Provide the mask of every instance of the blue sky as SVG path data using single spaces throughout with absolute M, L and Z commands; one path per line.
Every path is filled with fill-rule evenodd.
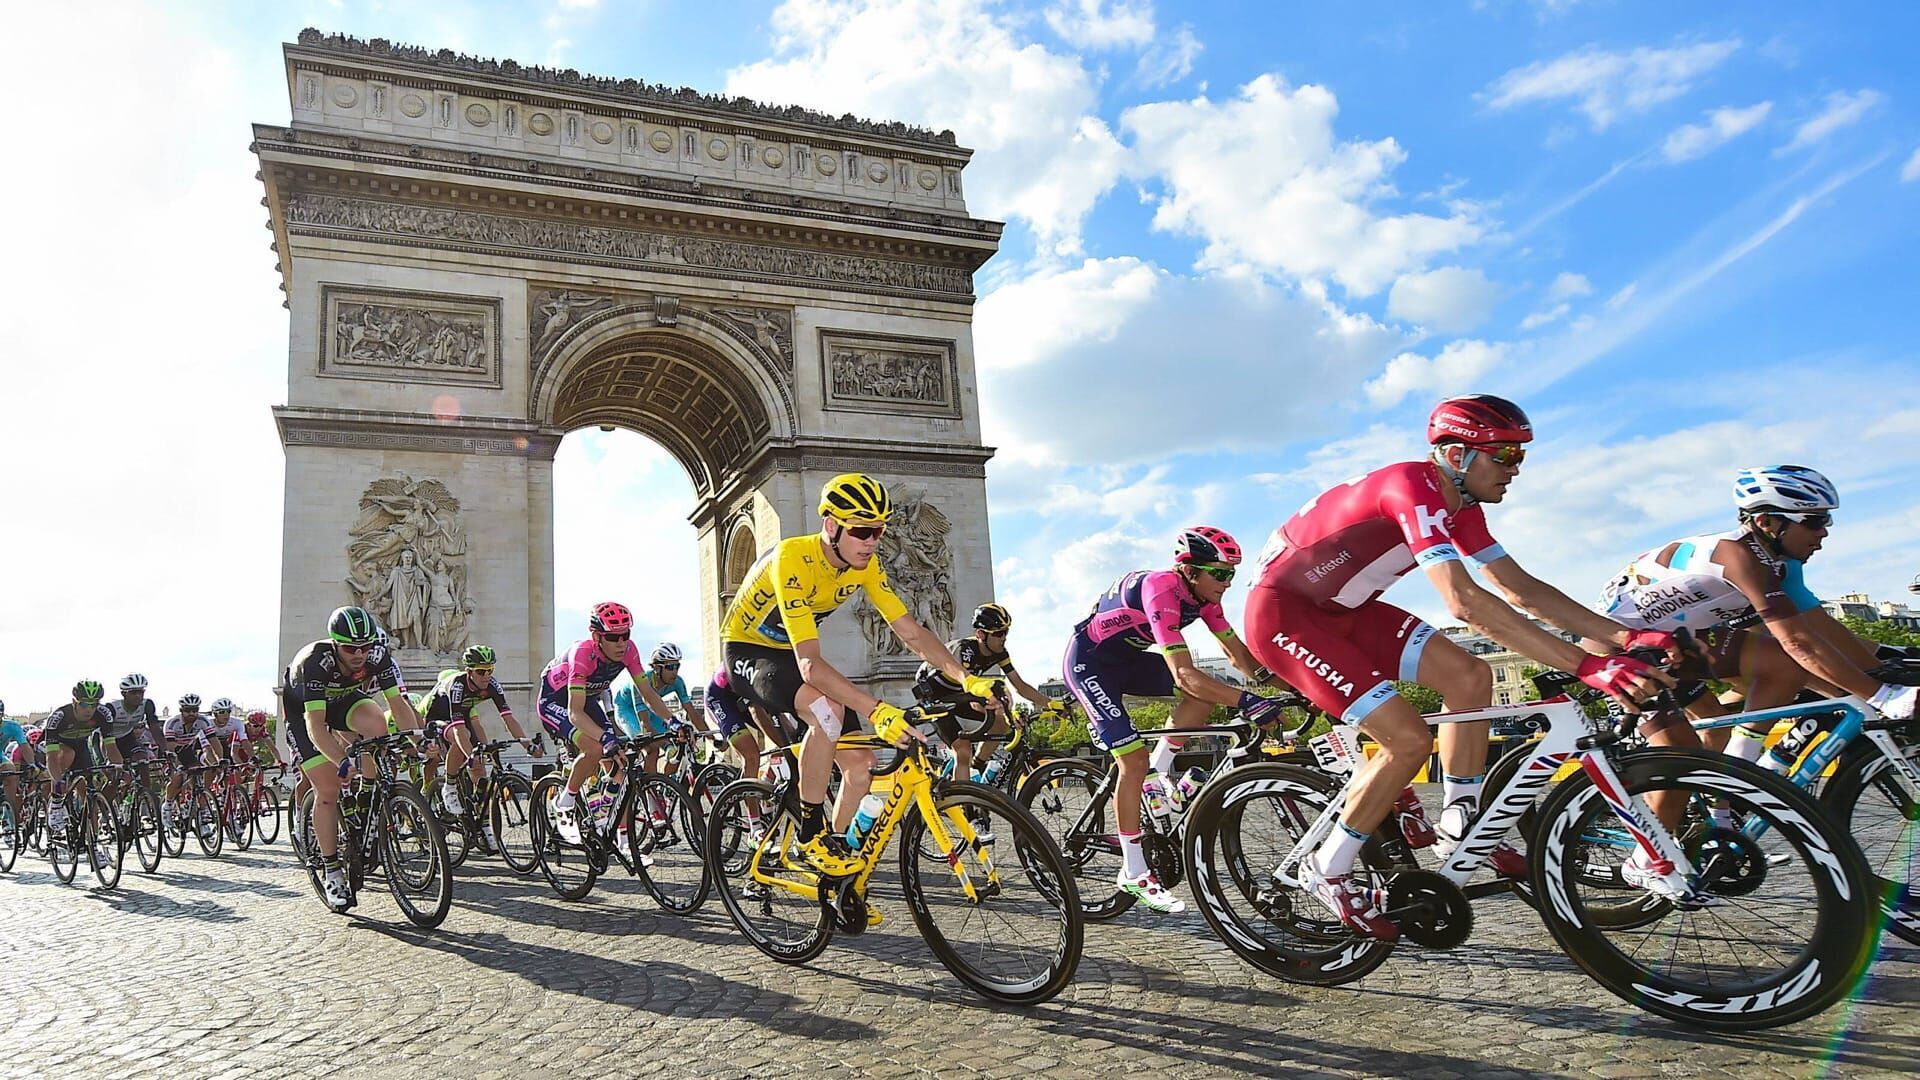
M 159 686 L 263 700 L 277 603 L 281 460 L 267 407 L 284 399 L 285 334 L 245 125 L 288 115 L 279 46 L 306 25 L 950 128 L 977 153 L 967 175 L 971 211 L 1009 222 L 1002 253 L 981 272 L 975 332 L 987 434 L 996 580 L 1016 616 L 1014 655 L 1031 674 L 1052 672 L 1064 628 L 1118 572 L 1162 561 L 1173 530 L 1200 520 L 1229 528 L 1251 548 L 1319 487 L 1418 451 L 1423 416 L 1437 395 L 1483 389 L 1516 397 L 1532 412 L 1541 441 L 1492 527 L 1521 562 L 1583 600 L 1642 547 L 1729 523 L 1726 482 L 1740 464 L 1794 459 L 1829 471 L 1844 493 L 1835 533 L 1808 570 L 1815 591 L 1906 598 L 1920 513 L 1907 489 L 1920 428 L 1911 237 L 1920 234 L 1920 136 L 1912 55 L 1920 8 L 1889 4 L 1703 6 L 1586 0 L 1300 4 L 792 0 L 782 4 L 563 2 L 128 6 L 108 16 L 36 9 L 3 68 L 12 100 L 46 100 L 38 167 L 2 177 L 29 258 L 11 261 L 0 382 L 12 458 L 59 462 L 17 471 L 7 503 L 16 565 L 40 568 L 0 584 L 0 695 L 15 712 L 50 703 L 76 677 L 145 669 Z M 563 445 L 557 476 L 559 618 L 568 627 L 600 595 L 630 597 L 648 633 L 697 641 L 689 485 L 663 453 L 636 436 L 580 433 Z M 602 571 L 586 544 L 605 528 L 624 537 L 632 556 Z M 1438 619 L 1431 592 L 1410 580 L 1393 598 Z

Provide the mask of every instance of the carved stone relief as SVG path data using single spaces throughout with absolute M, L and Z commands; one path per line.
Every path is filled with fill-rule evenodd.
M 763 353 L 777 362 L 785 377 L 790 381 L 794 370 L 791 311 L 782 309 L 740 306 L 712 309 L 713 313 L 747 334 Z
M 903 412 L 952 417 L 961 415 L 956 393 L 957 367 L 953 342 L 845 332 L 821 329 L 821 338 L 826 408 L 893 413 Z
M 611 296 L 569 290 L 536 287 L 530 290 L 531 317 L 529 324 L 536 334 L 530 355 L 536 365 L 551 349 L 567 329 L 589 313 L 612 305 L 614 301 Z
M 972 275 L 962 268 L 718 240 L 627 228 L 378 201 L 302 192 L 287 200 L 287 219 L 292 226 L 371 233 L 378 238 L 402 236 L 467 245 L 481 245 L 657 265 L 668 265 L 811 282 L 826 280 L 873 288 L 971 296 Z
M 953 555 L 948 538 L 953 528 L 946 516 L 920 493 L 895 498 L 894 511 L 876 553 L 892 587 L 916 620 L 943 639 L 950 635 L 954 622 L 954 603 L 950 589 Z M 878 662 L 911 654 L 869 602 L 861 600 L 857 615 L 870 658 Z
M 500 300 L 432 293 L 361 289 L 323 284 L 321 299 L 321 351 L 318 374 L 327 376 L 500 387 Z
M 349 569 L 346 583 L 352 602 L 369 610 L 385 629 L 403 665 L 451 664 L 468 643 L 470 618 L 477 608 L 468 588 L 468 550 L 458 502 L 439 479 L 416 480 L 404 475 L 374 480 L 360 498 L 361 515 L 350 531 L 347 555 Z
M 530 354 L 530 365 L 537 370 L 569 328 L 595 313 L 615 306 L 636 305 L 651 306 L 656 325 L 673 326 L 690 310 L 710 315 L 717 327 L 760 355 L 790 383 L 794 372 L 793 317 L 790 309 L 740 305 L 718 306 L 684 302 L 672 295 L 607 294 L 576 289 L 535 286 L 529 290 L 530 322 L 534 338 Z

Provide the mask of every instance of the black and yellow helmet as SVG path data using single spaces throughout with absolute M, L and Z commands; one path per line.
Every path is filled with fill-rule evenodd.
M 98 703 L 104 697 L 104 687 L 100 682 L 89 679 L 83 679 L 75 684 L 72 689 L 72 696 L 74 701 L 82 703 Z
M 872 525 L 885 524 L 891 514 L 892 504 L 886 488 L 876 480 L 865 474 L 849 473 L 835 476 L 823 486 L 819 504 L 819 514 L 847 525 Z
M 1010 612 L 1004 607 L 996 603 L 987 603 L 976 608 L 971 622 L 972 627 L 990 634 L 1001 633 L 1010 629 L 1012 623 Z

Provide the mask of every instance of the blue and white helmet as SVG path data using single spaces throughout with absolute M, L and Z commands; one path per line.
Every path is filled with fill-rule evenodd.
M 1735 479 L 1733 489 L 1736 505 L 1743 511 L 1751 513 L 1778 511 L 1790 513 L 1829 511 L 1838 507 L 1839 501 L 1836 488 L 1826 477 L 1814 469 L 1797 465 L 1774 465 L 1741 470 Z
M 675 644 L 671 642 L 661 642 L 652 653 L 650 658 L 652 665 L 657 666 L 665 664 L 678 664 L 682 662 L 683 656 L 682 650 Z

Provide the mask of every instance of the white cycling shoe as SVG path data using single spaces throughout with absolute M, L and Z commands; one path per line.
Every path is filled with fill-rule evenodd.
M 335 869 L 326 873 L 322 882 L 324 896 L 327 906 L 336 913 L 345 913 L 352 905 L 352 898 L 345 879 L 343 871 Z
M 1180 913 L 1186 909 L 1185 903 L 1166 890 L 1150 872 L 1138 878 L 1128 878 L 1123 874 L 1115 884 L 1121 891 L 1130 895 L 1149 910 L 1163 914 Z
M 569 844 L 578 845 L 582 843 L 582 838 L 577 805 L 573 807 L 561 808 L 554 806 L 551 816 L 554 827 L 561 839 Z

